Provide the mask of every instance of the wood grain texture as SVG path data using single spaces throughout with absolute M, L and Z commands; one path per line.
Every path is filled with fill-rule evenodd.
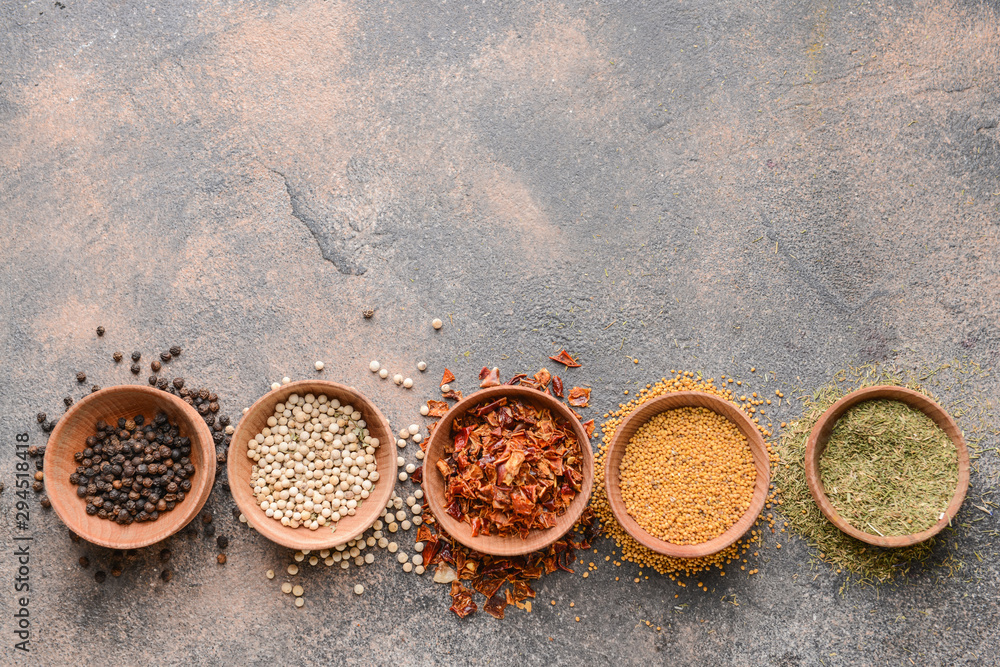
M 210 493 L 215 480 L 216 468 L 215 448 L 210 430 L 196 410 L 176 396 L 152 387 L 126 385 L 106 388 L 86 396 L 73 405 L 59 421 L 50 436 L 44 458 L 45 484 L 53 509 L 70 530 L 91 543 L 114 549 L 133 549 L 148 546 L 165 539 L 184 527 L 199 513 Z M 86 449 L 85 439 L 96 433 L 96 422 L 102 419 L 111 425 L 123 417 L 131 419 L 140 413 L 149 421 L 160 411 L 168 414 L 169 422 L 179 428 L 181 436 L 191 438 L 191 461 L 195 468 L 191 489 L 172 511 L 161 513 L 157 520 L 121 526 L 113 521 L 86 514 L 85 500 L 77 496 L 77 487 L 68 480 L 78 466 L 73 454 Z
M 314 550 L 329 549 L 345 543 L 358 537 L 378 519 L 392 495 L 397 476 L 397 452 L 394 438 L 388 421 L 373 403 L 354 389 L 331 381 L 304 380 L 290 383 L 268 393 L 258 399 L 240 421 L 231 441 L 228 459 L 228 476 L 233 497 L 250 525 L 265 537 L 281 545 L 298 550 Z M 267 419 L 273 415 L 275 405 L 286 400 L 292 394 L 303 396 L 310 393 L 340 400 L 343 405 L 349 404 L 361 412 L 371 436 L 379 439 L 380 444 L 375 453 L 376 467 L 380 477 L 369 498 L 360 503 L 355 515 L 346 517 L 337 522 L 335 533 L 327 526 L 312 530 L 303 526 L 292 528 L 266 516 L 257 503 L 250 486 L 250 478 L 254 462 L 247 457 L 248 444 L 266 425 Z
M 811 495 L 825 517 L 843 532 L 866 543 L 885 548 L 894 548 L 910 546 L 928 539 L 943 530 L 955 516 L 963 502 L 968 488 L 970 468 L 968 451 L 961 430 L 949 414 L 937 403 L 921 393 L 902 387 L 884 385 L 864 388 L 851 393 L 839 400 L 822 415 L 813 428 L 807 441 L 805 460 L 806 479 Z M 955 493 L 942 518 L 933 526 L 925 531 L 901 536 L 882 536 L 861 531 L 840 517 L 826 495 L 819 469 L 819 463 L 836 423 L 849 409 L 862 402 L 877 399 L 898 401 L 924 413 L 951 438 L 957 450 L 959 475 Z
M 763 509 L 769 482 L 770 466 L 767 448 L 760 431 L 736 405 L 705 392 L 684 391 L 667 394 L 648 401 L 631 414 L 619 425 L 608 448 L 605 463 L 605 481 L 608 500 L 613 513 L 626 531 L 641 544 L 658 553 L 672 557 L 691 558 L 707 556 L 718 552 L 733 544 L 749 530 Z M 754 489 L 749 508 L 737 522 L 721 535 L 704 543 L 692 545 L 679 545 L 664 541 L 648 533 L 628 513 L 621 493 L 620 480 L 620 465 L 630 440 L 641 426 L 654 416 L 662 412 L 683 407 L 704 407 L 729 419 L 748 440 L 757 473 Z
M 430 439 L 426 453 L 422 486 L 429 506 L 440 526 L 460 543 L 480 553 L 501 556 L 523 555 L 547 547 L 567 533 L 577 521 L 588 503 L 593 487 L 593 455 L 588 438 L 581 423 L 566 406 L 551 396 L 530 388 L 503 385 L 480 390 L 458 402 L 441 418 Z M 451 439 L 451 424 L 471 408 L 501 397 L 517 400 L 550 410 L 553 416 L 566 419 L 572 426 L 583 453 L 583 479 L 581 492 L 577 494 L 564 514 L 557 518 L 556 525 L 549 529 L 531 531 L 525 540 L 517 536 L 506 537 L 481 535 L 474 537 L 468 522 L 456 520 L 445 512 L 445 486 L 443 477 L 435 464 L 443 456 L 445 447 Z

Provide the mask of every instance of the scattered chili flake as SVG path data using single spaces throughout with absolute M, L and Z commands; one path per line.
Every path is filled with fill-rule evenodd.
M 453 390 L 442 394 L 442 397 L 451 400 L 458 400 L 458 401 L 462 400 L 463 396 L 462 391 Z
M 582 451 L 570 421 L 553 417 L 549 410 L 524 402 L 503 397 L 470 409 L 451 424 L 451 441 L 435 465 L 445 481 L 445 504 L 447 513 L 456 519 L 470 524 L 473 535 L 520 535 L 523 539 L 534 529 L 548 529 L 555 525 L 557 517 L 565 513 L 573 499 L 582 490 Z
M 569 367 L 580 367 L 581 365 L 567 353 L 565 348 L 554 356 L 548 357 L 552 360 Z
M 551 378 L 551 373 L 547 369 L 543 367 L 533 376 L 537 384 L 539 389 L 544 390 L 548 387 L 549 382 Z
M 481 381 L 480 386 L 481 388 L 494 387 L 502 384 L 499 377 L 499 370 L 497 367 L 489 368 L 484 366 L 480 372 L 479 376 Z
M 591 388 L 574 387 L 569 391 L 568 401 L 570 405 L 578 407 L 584 407 L 588 406 L 591 392 Z
M 445 368 L 444 371 L 441 383 L 441 385 L 448 384 L 455 381 L 456 377 L 449 369 Z
M 522 379 L 526 378 L 528 374 L 521 373 L 513 376 L 506 384 L 509 385 L 519 385 Z
M 563 384 L 562 379 L 555 375 L 552 379 L 552 387 L 553 393 L 556 397 L 563 398 L 564 395 L 563 390 Z
M 595 424 L 593 419 L 590 419 L 582 424 L 588 438 L 591 437 L 595 429 Z
M 447 413 L 449 407 L 447 403 L 443 401 L 437 401 L 429 398 L 426 403 L 428 410 L 428 417 L 440 417 Z
M 600 532 L 591 509 L 586 509 L 572 531 L 545 549 L 521 556 L 501 557 L 480 554 L 454 541 L 440 526 L 425 503 L 423 515 L 424 522 L 417 531 L 416 540 L 425 544 L 422 552 L 425 566 L 429 569 L 436 565 L 435 581 L 451 584 L 452 610 L 461 617 L 475 612 L 478 608 L 472 597 L 473 590 L 488 599 L 482 608 L 496 618 L 503 619 L 506 606 L 511 605 L 530 611 L 530 599 L 536 596 L 529 582 L 560 569 L 572 572 L 569 566 L 576 561 L 576 551 L 590 549 L 592 541 Z M 470 581 L 471 590 L 459 582 Z

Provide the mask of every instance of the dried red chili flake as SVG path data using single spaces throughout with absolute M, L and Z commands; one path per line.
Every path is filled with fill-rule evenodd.
M 473 535 L 528 536 L 531 530 L 551 528 L 581 490 L 583 461 L 581 447 L 568 420 L 553 417 L 550 411 L 521 401 L 502 398 L 473 407 L 451 424 L 451 439 L 436 467 L 445 480 L 445 506 L 448 514 L 471 525 Z
M 512 377 L 506 384 L 509 385 L 519 385 L 523 379 L 527 377 L 527 374 L 521 373 Z
M 478 609 L 472 597 L 473 590 L 487 598 L 482 610 L 499 619 L 503 619 L 506 606 L 510 604 L 525 609 L 524 601 L 536 595 L 529 582 L 560 569 L 572 572 L 570 566 L 576 559 L 576 551 L 589 549 L 593 540 L 599 533 L 592 510 L 586 509 L 572 531 L 549 547 L 523 556 L 497 557 L 478 553 L 456 542 L 445 532 L 441 530 L 434 516 L 425 505 L 423 514 L 424 522 L 417 531 L 416 541 L 424 543 L 423 556 L 425 565 L 428 569 L 437 564 L 448 575 L 440 580 L 451 583 L 452 610 L 462 618 Z M 463 585 L 460 581 L 469 581 L 472 591 Z
M 590 419 L 582 424 L 582 425 L 589 439 L 591 437 L 595 429 L 595 424 L 593 419 Z
M 455 381 L 456 377 L 449 369 L 445 368 L 444 371 L 441 383 L 440 382 L 441 386 L 448 384 Z
M 562 379 L 555 375 L 552 379 L 552 387 L 553 393 L 556 397 L 563 398 L 564 395 L 563 390 L 563 384 Z
M 574 387 L 569 391 L 568 401 L 570 405 L 578 407 L 584 407 L 588 406 L 591 392 L 591 388 Z
M 490 369 L 484 366 L 479 375 L 481 381 L 479 387 L 484 388 L 498 386 L 502 384 L 499 375 L 499 369 L 496 367 Z
M 442 394 L 442 397 L 451 400 L 462 400 L 463 396 L 462 392 L 454 389 L 450 391 Z
M 440 417 L 446 414 L 449 408 L 448 404 L 446 402 L 429 399 L 426 404 L 428 408 L 428 412 L 427 416 L 432 417 Z
M 549 382 L 551 378 L 551 373 L 547 369 L 543 367 L 534 375 L 535 382 L 538 384 L 538 388 L 544 390 L 548 387 Z
M 552 360 L 569 367 L 580 367 L 581 365 L 567 353 L 565 348 L 554 356 L 548 357 Z

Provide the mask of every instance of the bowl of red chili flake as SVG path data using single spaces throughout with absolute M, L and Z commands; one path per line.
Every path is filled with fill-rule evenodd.
M 585 429 L 570 409 L 548 394 L 526 387 L 504 385 L 483 389 L 455 404 L 435 427 L 427 448 L 423 486 L 429 506 L 440 525 L 457 541 L 480 553 L 501 556 L 522 555 L 547 547 L 568 532 L 584 512 L 593 487 L 593 455 Z

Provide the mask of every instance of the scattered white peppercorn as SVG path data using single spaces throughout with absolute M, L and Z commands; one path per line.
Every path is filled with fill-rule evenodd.
M 423 440 L 423 436 L 419 433 L 417 433 L 412 436 L 412 438 L 415 443 L 419 443 Z
M 423 498 L 423 493 L 422 489 L 419 489 L 415 490 L 413 495 L 415 499 L 419 500 Z
M 410 437 L 410 433 L 408 429 L 404 428 L 399 430 L 398 435 L 400 439 L 404 439 L 404 440 Z
M 420 410 L 419 410 L 421 415 L 426 417 L 429 413 L 429 409 L 427 405 L 421 405 Z
M 414 550 L 418 553 L 422 552 L 425 546 L 423 542 L 416 542 L 414 546 Z
M 406 481 L 408 478 L 408 474 L 405 472 L 399 472 L 398 477 L 399 481 Z
M 408 573 L 412 571 L 413 569 L 413 564 L 409 562 L 405 562 L 402 567 L 404 571 Z
M 442 319 L 436 318 L 432 321 L 432 327 L 437 330 L 441 329 L 443 325 Z
M 414 571 L 417 575 L 421 575 L 425 572 L 425 568 L 421 565 L 417 565 L 416 567 L 415 565 Z
M 397 458 L 396 464 L 397 462 L 397 467 L 401 467 L 405 465 L 405 460 L 403 457 L 399 456 Z
M 401 448 L 405 448 L 407 443 L 408 442 L 404 439 L 401 439 L 397 440 L 397 447 Z
M 312 567 L 317 565 L 319 561 L 318 557 L 312 555 L 309 559 L 309 563 Z
M 317 371 L 321 371 L 323 370 L 325 366 L 324 362 L 320 361 L 316 361 L 314 365 L 314 366 Z
M 418 450 L 415 454 L 415 459 L 416 457 L 419 461 L 420 460 L 424 459 L 424 453 L 422 450 Z
M 287 377 L 283 377 L 281 381 L 283 385 L 289 384 L 291 382 L 290 378 L 286 376 Z
M 380 378 L 385 379 L 388 377 L 388 370 L 384 368 L 382 368 L 378 373 L 380 377 Z
M 286 594 L 290 594 L 292 591 L 292 586 L 290 583 L 286 582 L 282 584 L 281 588 L 282 592 Z
M 369 365 L 369 369 L 373 372 L 378 372 L 380 369 L 380 363 L 376 360 L 372 360 Z
M 387 546 L 388 551 L 391 553 L 396 553 L 398 549 L 398 544 L 395 542 L 389 542 Z
M 404 520 L 400 523 L 400 527 L 405 531 L 410 530 L 410 529 L 412 525 L 410 521 L 408 520 Z
M 293 564 L 291 564 L 287 567 L 287 571 L 289 575 L 293 575 L 293 576 L 297 574 L 299 570 L 297 565 Z
M 296 596 L 297 597 L 299 597 L 303 595 L 304 591 L 303 587 L 300 585 L 295 585 L 292 590 L 292 594 Z
M 419 425 L 415 424 L 411 424 L 408 428 L 408 432 L 410 435 L 414 435 L 418 433 L 420 429 Z
M 407 473 L 411 474 L 415 471 L 416 467 L 415 465 L 411 463 L 406 465 L 405 470 Z
M 294 602 L 295 606 L 300 608 L 304 606 L 304 598 L 302 597 L 296 597 L 295 601 Z
M 354 593 L 357 595 L 362 595 L 364 592 L 364 586 L 360 584 L 356 584 L 354 588 Z
M 393 381 L 395 385 L 400 385 L 402 384 L 404 379 L 402 375 L 400 374 L 395 374 L 393 377 Z
M 418 361 L 417 366 L 418 370 L 422 372 L 426 370 L 427 366 L 426 362 L 422 361 Z
M 397 555 L 397 561 L 402 564 L 407 562 L 409 558 L 407 554 L 403 552 L 399 552 Z
M 302 552 L 300 551 L 295 553 L 293 557 L 296 562 L 301 562 L 304 560 L 305 556 L 306 555 Z
M 281 385 L 279 382 L 274 382 L 270 385 L 271 391 L 275 390 L 280 389 Z M 244 409 L 245 414 L 247 410 L 248 409 Z
M 275 574 L 273 569 L 269 569 L 266 573 L 266 577 L 269 579 L 273 579 L 275 575 Z
M 447 393 L 451 391 L 451 389 L 450 384 L 446 383 L 442 385 L 441 385 L 440 389 L 442 393 Z
M 402 383 L 403 387 L 408 389 L 413 387 L 413 380 L 410 378 L 405 378 Z
M 423 557 L 419 553 L 415 555 L 414 555 L 412 559 L 413 564 L 416 565 L 422 565 L 423 563 Z

